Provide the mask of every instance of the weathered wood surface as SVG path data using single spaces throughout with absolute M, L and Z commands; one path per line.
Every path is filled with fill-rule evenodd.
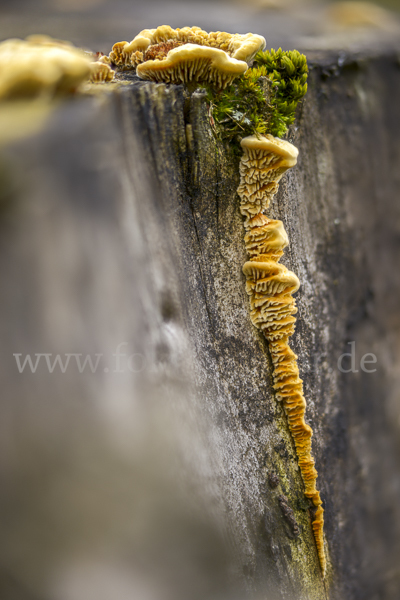
M 400 431 L 399 374 L 400 213 L 398 193 L 400 166 L 400 71 L 394 55 L 363 61 L 349 61 L 339 69 L 335 58 L 322 56 L 311 72 L 310 90 L 290 138 L 300 149 L 299 166 L 286 175 L 270 214 L 283 220 L 291 242 L 282 261 L 300 277 L 298 324 L 291 344 L 298 355 L 308 403 L 307 419 L 314 430 L 313 446 L 326 520 L 327 579 L 322 582 L 310 524 L 309 510 L 284 414 L 272 393 L 267 343 L 250 322 L 242 266 L 245 261 L 242 220 L 238 208 L 238 158 L 214 139 L 201 93 L 186 101 L 183 88 L 135 82 L 97 98 L 83 98 L 60 107 L 42 132 L 1 149 L 1 374 L 3 382 L 0 453 L 2 543 L 0 553 L 2 597 L 10 599 L 141 598 L 250 598 L 397 600 L 400 587 Z M 36 372 L 18 372 L 14 354 L 60 353 L 102 355 L 97 371 L 80 374 L 73 356 L 66 372 L 49 373 L 43 357 Z M 340 373 L 336 362 L 355 340 L 358 373 Z M 285 495 L 302 533 L 296 537 L 279 504 Z M 368 352 L 377 356 L 376 373 L 362 372 L 359 359 Z M 130 365 L 112 355 L 119 351 L 133 356 Z M 275 489 L 267 481 L 272 472 L 280 478 Z

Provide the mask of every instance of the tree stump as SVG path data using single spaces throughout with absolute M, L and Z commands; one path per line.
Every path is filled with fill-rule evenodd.
M 246 258 L 237 190 L 239 179 L 237 154 L 214 137 L 203 92 L 197 91 L 189 98 L 182 87 L 134 81 L 111 87 L 107 93 L 77 98 L 58 107 L 40 131 L 3 146 L 0 156 L 2 318 L 1 519 L 1 590 L 8 599 L 174 598 L 373 599 L 397 600 L 400 587 L 400 490 L 399 315 L 400 209 L 397 199 L 400 168 L 400 70 L 395 53 L 373 58 L 337 60 L 334 55 L 317 55 L 311 67 L 309 91 L 289 138 L 299 149 L 299 164 L 285 176 L 269 214 L 283 221 L 291 243 L 281 261 L 298 275 L 302 286 L 297 294 L 298 321 L 291 345 L 298 357 L 308 405 L 306 417 L 314 432 L 313 448 L 325 512 L 325 544 L 328 561 L 327 577 L 322 579 L 311 527 L 311 504 L 306 498 L 284 412 L 274 397 L 268 343 L 251 324 L 242 268 Z

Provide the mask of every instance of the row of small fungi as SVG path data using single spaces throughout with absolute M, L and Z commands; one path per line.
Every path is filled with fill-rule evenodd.
M 241 182 L 238 190 L 241 212 L 245 219 L 245 244 L 249 257 L 243 268 L 247 281 L 246 288 L 250 301 L 250 315 L 254 326 L 260 329 L 268 341 L 273 365 L 273 377 L 277 400 L 282 401 L 296 449 L 300 469 L 305 486 L 305 495 L 311 499 L 316 509 L 312 525 L 322 571 L 325 575 L 326 565 L 323 535 L 323 510 L 320 495 L 316 488 L 317 473 L 311 453 L 312 428 L 304 422 L 306 403 L 297 363 L 297 357 L 289 347 L 288 339 L 294 332 L 296 305 L 292 294 L 299 289 L 300 283 L 296 275 L 278 262 L 289 242 L 282 221 L 270 219 L 264 214 L 277 191 L 279 182 L 286 170 L 296 164 L 298 151 L 292 144 L 270 135 L 245 137 L 241 142 L 243 153 L 240 165 Z
M 161 26 L 156 29 L 143 30 L 130 42 L 117 42 L 108 56 L 98 53 L 85 52 L 64 41 L 56 40 L 44 35 L 29 36 L 26 40 L 12 39 L 0 43 L 0 98 L 30 97 L 42 94 L 49 96 L 75 92 L 81 84 L 89 81 L 97 83 L 113 81 L 116 71 L 134 70 L 143 79 L 169 83 L 208 83 L 221 90 L 247 70 L 256 53 L 265 46 L 265 40 L 262 36 L 251 34 L 242 35 L 219 32 L 208 33 L 197 27 L 187 27 L 175 30 L 168 26 Z

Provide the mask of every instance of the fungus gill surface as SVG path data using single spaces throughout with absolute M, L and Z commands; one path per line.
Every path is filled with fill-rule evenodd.
M 282 402 L 287 416 L 289 428 L 294 441 L 299 465 L 305 488 L 305 495 L 311 499 L 316 509 L 312 525 L 322 572 L 325 576 L 326 566 L 323 536 L 323 510 L 320 495 L 316 488 L 317 473 L 311 453 L 312 429 L 304 421 L 306 403 L 297 363 L 297 357 L 289 347 L 288 340 L 294 331 L 297 308 L 292 294 L 298 290 L 300 283 L 296 275 L 278 262 L 288 244 L 288 238 L 281 221 L 269 219 L 264 213 L 268 208 L 273 195 L 277 193 L 279 181 L 287 170 L 296 164 L 298 151 L 291 143 L 268 135 L 262 136 L 249 136 L 242 139 L 243 154 L 240 165 L 240 184 L 238 191 L 241 212 L 245 219 L 245 244 L 250 260 L 245 263 L 243 270 L 246 277 L 246 288 L 250 301 L 250 316 L 254 325 L 261 330 L 268 341 L 273 365 L 273 386 L 278 400 Z
M 30 98 L 42 95 L 52 96 L 66 94 L 76 91 L 80 84 L 88 79 L 90 71 L 90 59 L 80 50 L 65 42 L 54 40 L 45 36 L 32 36 L 28 40 L 11 39 L 0 43 L 0 100 L 15 98 Z
M 114 79 L 115 73 L 111 68 L 109 59 L 105 56 L 101 56 L 95 61 L 90 63 L 90 81 L 93 83 L 100 83 L 112 81 Z
M 142 31 L 130 42 L 119 42 L 114 45 L 109 56 L 112 63 L 121 69 L 130 69 L 137 68 L 137 74 L 144 79 L 169 83 L 193 83 L 204 82 L 219 89 L 223 89 L 232 83 L 234 79 L 246 71 L 249 63 L 260 49 L 265 47 L 265 39 L 261 36 L 249 33 L 244 35 L 221 32 L 207 32 L 198 27 L 188 27 L 173 29 L 165 24 L 156 29 L 147 29 Z

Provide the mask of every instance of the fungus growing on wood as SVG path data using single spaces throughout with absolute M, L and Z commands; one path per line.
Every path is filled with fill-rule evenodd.
M 238 191 L 241 200 L 240 209 L 245 219 L 245 244 L 250 260 L 242 267 L 247 280 L 246 290 L 250 298 L 250 314 L 253 324 L 262 331 L 268 341 L 273 365 L 273 384 L 277 400 L 282 402 L 287 416 L 289 428 L 293 438 L 299 465 L 305 487 L 305 495 L 311 499 L 316 509 L 312 524 L 319 559 L 322 571 L 325 576 L 326 564 L 323 537 L 323 510 L 320 495 L 316 488 L 317 473 L 311 453 L 312 428 L 304 422 L 306 403 L 297 363 L 297 357 L 289 347 L 288 340 L 293 333 L 296 320 L 294 316 L 297 310 L 292 294 L 298 290 L 300 283 L 296 275 L 278 262 L 288 244 L 288 238 L 281 221 L 269 219 L 264 213 L 278 189 L 278 184 L 284 173 L 297 163 L 298 149 L 288 142 L 267 135 L 246 137 L 242 141 L 243 154 L 240 165 L 240 183 Z
M 286 170 L 295 165 L 297 161 L 298 150 L 290 143 L 267 134 L 263 136 L 249 136 L 243 139 L 241 143 L 243 154 L 240 165 L 241 180 L 238 192 L 241 198 L 240 208 L 242 215 L 246 217 L 245 228 L 249 226 L 250 220 L 268 208 L 272 197 L 276 194 L 279 182 Z
M 131 42 L 120 42 L 114 45 L 109 58 L 119 69 L 136 68 L 139 77 L 170 83 L 208 83 L 222 91 L 240 76 L 232 87 L 217 95 L 213 89 L 210 108 L 219 106 L 222 117 L 237 112 L 237 119 L 233 119 L 243 133 L 243 123 L 254 133 L 241 140 L 243 154 L 240 165 L 241 182 L 237 192 L 241 199 L 240 210 L 245 219 L 245 243 L 250 260 L 242 267 L 247 280 L 246 290 L 250 298 L 250 314 L 253 324 L 262 331 L 269 343 L 274 370 L 273 376 L 277 399 L 283 403 L 294 442 L 307 497 L 311 499 L 316 509 L 312 525 L 322 572 L 326 570 L 323 536 L 323 511 L 321 499 L 315 485 L 317 476 L 311 452 L 312 429 L 304 422 L 306 403 L 297 365 L 297 358 L 288 345 L 288 339 L 294 333 L 296 305 L 292 294 L 298 290 L 300 283 L 296 275 L 278 262 L 288 244 L 288 238 L 281 221 L 269 219 L 264 213 L 278 190 L 279 181 L 287 170 L 296 164 L 298 151 L 293 145 L 266 132 L 271 131 L 284 135 L 293 121 L 297 104 L 306 92 L 308 67 L 305 56 L 296 51 L 288 52 L 279 51 L 259 52 L 265 45 L 264 38 L 250 34 L 244 36 L 218 32 L 208 33 L 196 27 L 175 30 L 168 26 L 161 26 L 156 29 L 144 30 Z M 283 495 L 280 500 L 282 510 L 287 518 L 294 516 Z M 246 112 L 240 110 L 249 102 L 252 97 L 252 112 L 246 122 Z M 259 66 L 246 72 L 250 62 L 256 54 Z M 296 536 L 299 532 L 296 522 L 291 521 Z M 258 85 L 261 78 L 268 80 L 266 86 Z
M 269 220 L 264 215 L 260 215 L 266 220 L 252 220 L 249 230 L 245 236 L 245 241 L 246 247 L 251 259 L 264 254 L 268 254 L 271 259 L 276 261 L 283 255 L 283 248 L 287 246 L 289 242 L 286 232 L 281 221 L 277 220 Z
M 35 37 L 28 40 L 11 39 L 0 43 L 0 99 L 37 96 L 41 94 L 51 95 L 70 93 L 75 91 L 81 83 L 88 79 L 90 71 L 90 61 L 83 52 L 63 42 L 52 40 L 46 36 Z
M 223 50 L 190 44 L 185 44 L 169 51 L 165 59 L 149 60 L 138 65 L 137 72 L 139 77 L 159 82 L 172 83 L 190 83 L 207 82 L 222 90 L 237 77 L 246 71 L 248 67 L 246 62 L 233 59 Z
M 197 27 L 187 27 L 175 30 L 168 26 L 164 25 L 156 29 L 144 30 L 137 35 L 131 42 L 119 42 L 113 46 L 110 59 L 116 66 L 123 69 L 136 67 L 138 76 L 158 82 L 175 83 L 191 83 L 204 82 L 221 89 L 231 84 L 234 79 L 246 71 L 249 63 L 254 57 L 257 52 L 265 46 L 265 40 L 262 36 L 251 34 L 241 35 L 222 32 L 214 32 L 208 33 Z
M 110 63 L 110 59 L 106 56 L 102 55 L 95 61 L 90 63 L 90 81 L 94 83 L 101 83 L 108 82 L 113 80 L 115 75 L 115 71 L 111 69 Z
M 110 61 L 116 66 L 122 69 L 126 68 L 132 70 L 133 66 L 130 60 L 131 54 L 130 52 L 125 52 L 124 48 L 129 45 L 127 41 L 122 41 L 114 44 L 112 50 L 109 55 Z

